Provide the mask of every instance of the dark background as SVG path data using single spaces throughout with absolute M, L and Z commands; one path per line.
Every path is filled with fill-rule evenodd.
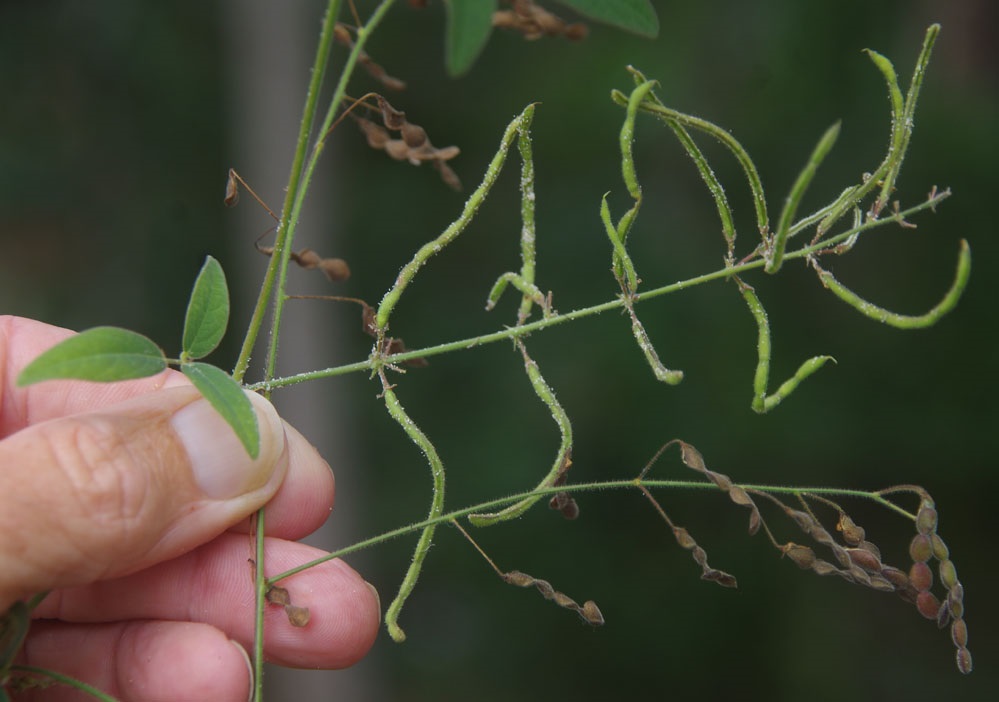
M 540 101 L 534 127 L 538 214 L 538 281 L 563 312 L 614 298 L 609 249 L 597 213 L 605 191 L 617 216 L 629 205 L 620 175 L 616 141 L 623 111 L 608 100 L 611 88 L 630 89 L 626 63 L 659 80 L 664 102 L 729 128 L 756 159 L 775 219 L 788 188 L 825 127 L 842 118 L 843 131 L 801 208 L 818 208 L 881 161 L 890 126 L 883 79 L 860 49 L 871 47 L 893 60 L 905 88 L 927 24 L 943 24 L 917 113 L 915 135 L 897 189 L 903 205 L 915 204 L 936 184 L 956 193 L 913 231 L 886 226 L 832 265 L 839 278 L 876 304 L 912 314 L 930 308 L 950 283 L 960 238 L 969 239 L 975 263 L 961 306 L 930 330 L 901 332 L 865 319 L 824 290 L 801 262 L 792 262 L 774 279 L 750 276 L 769 313 L 774 342 L 771 390 L 816 353 L 837 357 L 772 413 L 761 417 L 749 410 L 757 330 L 733 284 L 718 282 L 640 305 L 638 311 L 666 364 L 687 374 L 678 388 L 656 384 L 620 315 L 611 313 L 532 336 L 528 347 L 575 424 L 574 481 L 632 477 L 664 441 L 680 436 L 702 450 L 709 467 L 745 482 L 876 488 L 898 483 L 922 483 L 939 503 L 940 527 L 965 586 L 974 674 L 956 673 L 950 637 L 896 598 L 799 571 L 759 537 L 746 537 L 744 512 L 715 492 L 661 494 L 666 509 L 706 547 L 711 564 L 740 578 L 737 592 L 701 582 L 696 567 L 637 493 L 583 495 L 581 520 L 568 524 L 543 508 L 478 536 L 501 568 L 529 571 L 577 600 L 597 600 L 608 623 L 595 631 L 535 594 L 504 585 L 454 531 L 443 528 L 401 621 L 410 639 L 397 647 L 384 634 L 358 670 L 357 700 L 607 699 L 987 699 L 999 684 L 994 559 L 999 348 L 993 272 L 999 261 L 992 208 L 997 182 L 996 6 L 990 2 L 715 2 L 656 2 L 663 30 L 654 42 L 595 25 L 581 44 L 497 33 L 471 73 L 454 81 L 444 74 L 441 2 L 419 13 L 400 2 L 371 42 L 371 55 L 410 87 L 392 100 L 440 146 L 457 144 L 463 151 L 452 163 L 470 191 L 477 184 L 507 122 L 529 102 Z M 246 197 L 237 216 L 220 206 L 226 172 L 253 159 L 235 135 L 256 114 L 231 100 L 237 85 L 248 86 L 262 113 L 276 100 L 249 66 L 264 42 L 233 52 L 242 4 L 42 1 L 0 3 L 0 310 L 74 328 L 115 323 L 145 332 L 174 352 L 191 282 L 206 253 L 220 258 L 238 292 L 231 343 L 213 359 L 230 365 L 265 261 L 250 244 L 270 223 Z M 549 466 L 559 438 L 508 343 L 432 359 L 431 367 L 397 377 L 399 398 L 436 445 L 449 469 L 448 505 L 455 508 L 533 485 Z M 416 169 L 369 150 L 348 123 L 334 136 L 324 181 L 310 197 L 329 222 L 302 233 L 320 253 L 347 258 L 355 276 L 335 288 L 304 274 L 292 278 L 296 290 L 358 296 L 375 304 L 414 250 L 457 217 L 465 198 L 448 190 L 429 167 Z M 325 451 L 339 478 L 334 545 L 423 518 L 431 485 L 422 457 L 385 413 L 375 384 L 358 374 L 318 382 L 317 443 L 329 431 L 343 438 Z M 519 161 L 512 153 L 503 178 L 464 236 L 422 271 L 394 314 L 393 331 L 415 348 L 487 332 L 516 321 L 513 295 L 488 314 L 481 307 L 496 275 L 519 268 Z M 725 252 L 713 204 L 687 157 L 662 125 L 643 118 L 637 129 L 638 168 L 646 199 L 630 244 L 646 289 L 717 269 Z M 306 303 L 284 338 L 285 364 L 297 345 L 333 338 L 316 367 L 361 360 L 370 350 L 352 311 Z M 892 563 L 905 567 L 911 525 L 869 505 L 844 503 Z M 352 559 L 389 602 L 402 577 L 415 539 L 404 539 Z M 700 139 L 736 210 L 742 255 L 752 249 L 754 219 L 737 164 L 719 146 Z M 273 3 L 304 18 L 306 42 L 277 52 L 313 51 L 322 2 Z M 674 453 L 663 460 L 657 475 L 689 478 Z M 289 87 L 297 116 L 309 75 L 304 70 Z M 359 72 L 351 93 L 379 88 Z M 284 148 L 273 167 L 286 174 L 292 152 Z M 773 514 L 780 536 L 793 540 L 796 531 Z M 262 194 L 277 209 L 281 183 Z M 292 414 L 296 389 L 278 396 Z M 334 679 L 326 699 L 345 699 Z M 289 144 L 294 128 L 273 138 Z M 343 513 L 353 525 L 335 532 Z

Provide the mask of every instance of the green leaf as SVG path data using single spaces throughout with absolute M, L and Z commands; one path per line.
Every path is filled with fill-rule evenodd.
M 568 6 L 589 19 L 616 27 L 644 37 L 653 38 L 658 37 L 659 23 L 656 12 L 650 0 L 557 0 L 562 4 Z
M 181 364 L 181 371 L 187 377 L 233 429 L 252 459 L 256 459 L 259 455 L 260 441 L 257 418 L 251 402 L 238 382 L 226 372 L 210 364 L 198 362 Z
M 187 360 L 201 358 L 207 355 L 217 347 L 225 332 L 229 315 L 229 296 L 224 273 L 218 261 L 212 257 L 208 256 L 195 282 L 189 302 L 185 320 L 182 345 L 182 359 Z
M 492 16 L 498 6 L 498 0 L 446 0 L 445 4 L 447 11 L 446 40 L 446 65 L 449 74 L 453 77 L 463 74 L 470 68 L 486 44 L 492 31 Z
M 111 382 L 152 376 L 164 370 L 168 364 L 162 351 L 153 341 L 142 335 L 122 328 L 105 326 L 93 328 L 68 338 L 40 355 L 22 370 L 17 380 L 18 387 L 53 379 L 75 379 L 102 382 Z

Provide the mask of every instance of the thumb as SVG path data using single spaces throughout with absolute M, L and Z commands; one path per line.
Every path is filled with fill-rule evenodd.
M 273 406 L 257 394 L 249 393 L 257 415 L 261 439 L 259 458 L 251 459 L 231 428 L 192 386 L 180 386 L 154 391 L 100 411 L 56 419 L 27 427 L 0 442 L 0 612 L 16 599 L 56 587 L 83 584 L 130 573 L 174 557 L 208 541 L 267 502 L 277 490 L 288 467 L 283 423 Z

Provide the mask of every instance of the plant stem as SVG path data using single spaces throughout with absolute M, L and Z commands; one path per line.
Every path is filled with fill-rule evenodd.
M 420 531 L 476 513 L 489 512 L 506 505 L 529 499 L 539 499 L 562 492 L 570 493 L 643 488 L 719 490 L 715 483 L 695 480 L 647 480 L 639 478 L 602 481 L 537 488 L 445 513 L 403 526 L 337 550 L 327 555 L 268 578 L 267 583 L 271 585 L 322 563 L 354 553 L 408 534 Z M 915 516 L 884 497 L 881 491 L 870 491 L 840 488 L 742 484 L 737 485 L 745 490 L 774 494 L 798 495 L 803 494 L 848 497 L 870 500 L 914 521 Z
M 611 310 L 621 310 L 627 305 L 625 300 L 617 298 L 609 301 L 486 334 L 367 360 L 278 378 L 247 385 L 248 389 L 261 391 L 294 385 L 302 382 L 359 372 L 370 371 L 385 364 L 400 364 L 408 360 L 433 356 L 506 340 L 522 338 L 539 331 Z M 837 235 L 786 254 L 784 260 L 804 258 L 829 248 L 858 234 L 894 222 L 899 222 L 912 215 L 927 209 L 932 209 L 951 193 L 947 190 L 936 193 L 922 203 L 880 219 L 867 221 Z M 762 259 L 756 259 L 639 293 L 632 298 L 633 302 L 641 302 L 710 282 L 764 267 L 766 262 Z

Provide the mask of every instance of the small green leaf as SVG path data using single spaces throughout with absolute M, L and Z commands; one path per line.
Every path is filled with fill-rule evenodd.
M 207 355 L 217 347 L 225 332 L 229 315 L 229 296 L 224 273 L 218 261 L 212 257 L 208 256 L 195 282 L 189 302 L 185 320 L 182 345 L 182 359 L 187 360 L 201 358 Z
M 653 38 L 658 37 L 659 25 L 657 14 L 650 0 L 557 0 L 562 4 L 568 6 L 589 19 L 617 27 L 644 37 Z
M 168 364 L 162 351 L 153 341 L 142 335 L 122 328 L 105 326 L 93 328 L 68 338 L 40 355 L 22 370 L 17 380 L 18 387 L 53 379 L 73 379 L 103 382 L 111 382 L 152 376 L 164 370 Z
M 233 429 L 252 459 L 256 459 L 259 454 L 260 443 L 259 430 L 256 414 L 250 401 L 237 381 L 223 370 L 209 364 L 198 362 L 181 364 L 181 371 L 203 395 Z
M 445 4 L 447 11 L 446 42 L 446 65 L 449 74 L 454 77 L 461 75 L 469 69 L 481 52 L 488 40 L 492 30 L 492 16 L 498 6 L 498 0 L 446 0 Z

